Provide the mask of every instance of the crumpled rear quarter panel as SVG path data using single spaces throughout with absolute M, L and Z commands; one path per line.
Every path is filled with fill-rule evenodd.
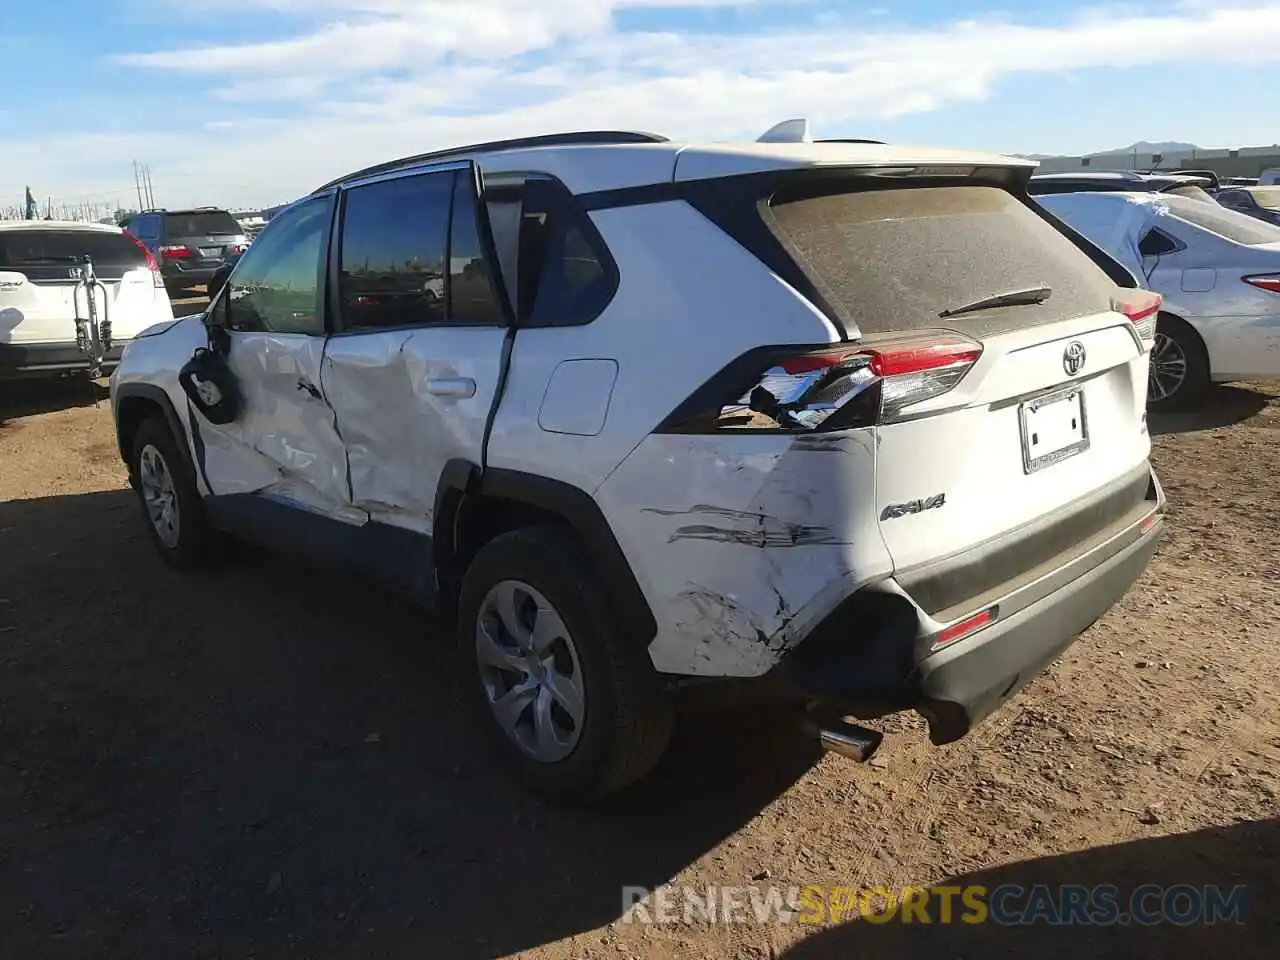
M 656 669 L 665 673 L 705 676 L 748 677 L 764 674 L 817 623 L 862 584 L 891 575 L 892 567 L 874 515 L 875 431 L 868 429 L 821 436 L 733 436 L 655 435 L 646 438 L 596 493 L 658 621 L 658 632 L 649 650 Z

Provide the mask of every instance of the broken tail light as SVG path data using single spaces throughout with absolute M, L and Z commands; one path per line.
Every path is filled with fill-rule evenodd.
M 1143 342 L 1148 343 L 1154 341 L 1158 316 L 1163 304 L 1163 297 L 1159 294 L 1143 290 L 1128 290 L 1113 299 L 1112 306 L 1115 311 L 1124 314 L 1134 326 Z
M 957 386 L 983 353 L 981 343 L 956 334 L 943 333 L 882 340 L 865 346 L 847 344 L 812 348 L 765 348 L 748 353 L 731 364 L 672 413 L 659 428 L 659 432 L 806 432 L 838 430 L 891 422 L 909 414 L 912 406 L 945 394 Z

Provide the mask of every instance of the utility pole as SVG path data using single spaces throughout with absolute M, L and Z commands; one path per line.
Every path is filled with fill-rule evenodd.
M 137 192 L 138 206 L 139 211 L 147 209 L 147 205 L 143 202 L 141 181 L 138 161 L 133 162 L 135 178 L 135 187 Z
M 149 208 L 153 209 L 156 207 L 150 172 L 149 165 L 144 165 L 144 177 Z

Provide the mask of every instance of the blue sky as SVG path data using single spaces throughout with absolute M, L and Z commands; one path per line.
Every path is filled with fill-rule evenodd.
M 587 127 L 635 128 L 700 140 L 753 136 L 782 118 L 808 115 L 818 136 L 851 136 L 1019 152 L 1076 153 L 1122 146 L 1137 140 L 1189 140 L 1205 146 L 1264 145 L 1280 140 L 1274 94 L 1280 86 L 1280 1 L 1233 0 L 1081 5 L 1049 0 L 894 3 L 819 0 L 247 0 L 200 5 L 186 0 L 8 0 L 0 14 L 1 208 L 18 201 L 27 182 L 41 198 L 127 202 L 134 196 L 132 160 L 149 162 L 158 203 L 249 205 L 289 200 L 331 176 L 387 157 L 472 140 Z

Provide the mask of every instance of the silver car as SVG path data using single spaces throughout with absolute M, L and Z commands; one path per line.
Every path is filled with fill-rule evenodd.
M 1193 405 L 1210 383 L 1280 376 L 1280 227 L 1217 205 L 1173 195 L 1108 192 L 1036 197 L 1039 203 L 1127 265 L 1146 286 L 1165 298 L 1155 331 L 1150 370 L 1149 403 L 1154 410 Z

